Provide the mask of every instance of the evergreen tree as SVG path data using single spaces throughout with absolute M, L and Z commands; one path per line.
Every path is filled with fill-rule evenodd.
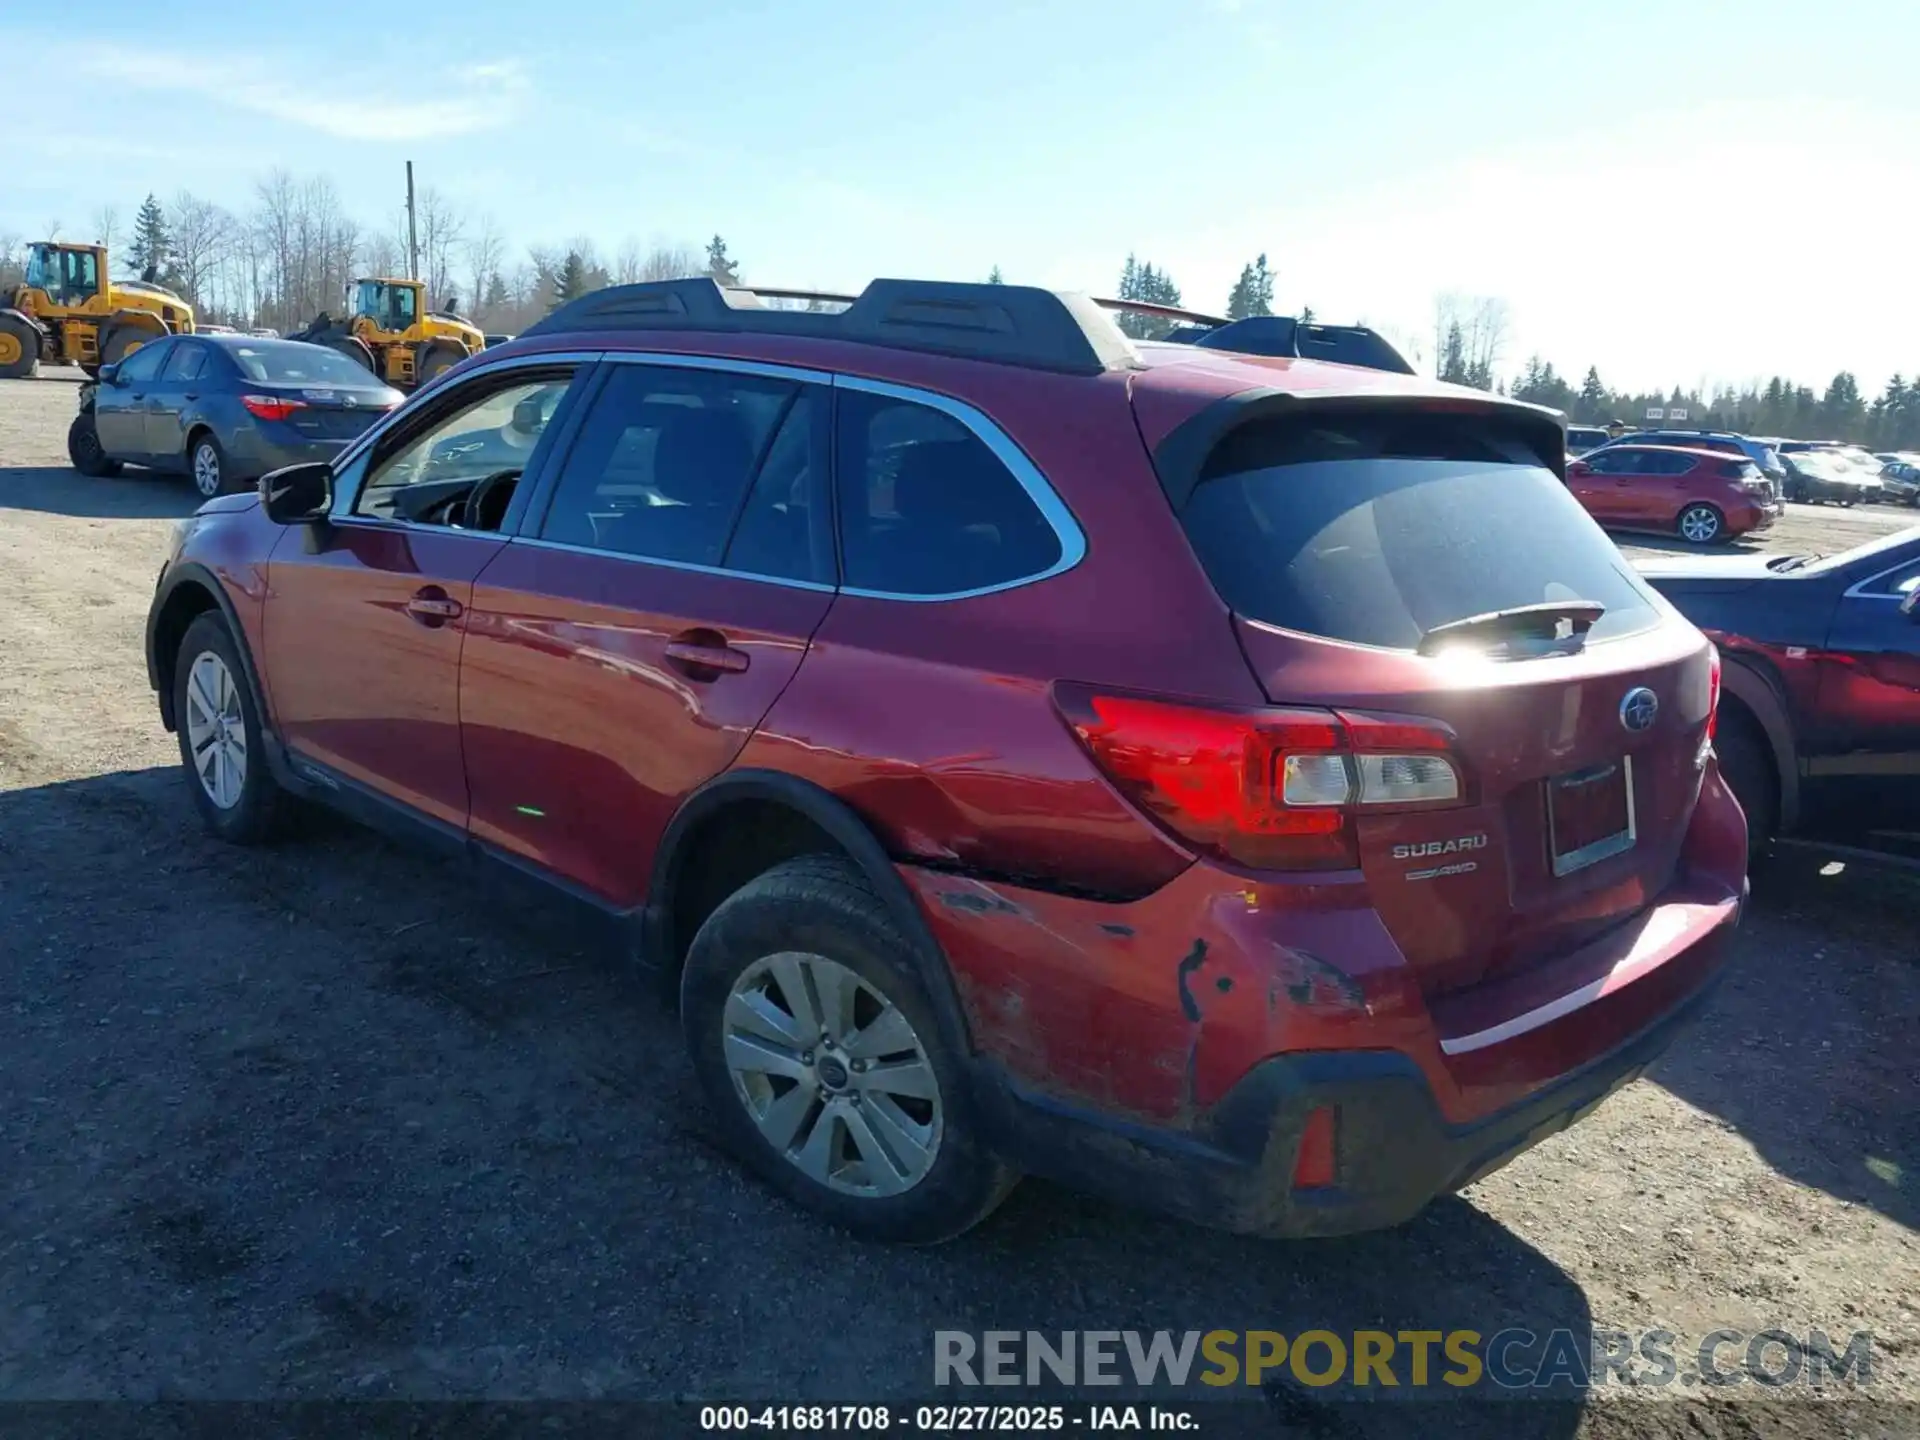
M 1602 423 L 1608 418 L 1611 408 L 1611 397 L 1599 376 L 1596 367 L 1590 366 L 1578 395 L 1574 418 L 1587 423 Z
M 484 307 L 490 311 L 509 304 L 510 296 L 503 279 L 498 271 L 493 271 L 488 280 L 483 302 Z
M 589 290 L 585 264 L 579 251 L 568 251 L 562 267 L 554 280 L 554 297 L 549 309 L 555 309 Z
M 1466 358 L 1464 333 L 1458 321 L 1449 322 L 1444 336 L 1435 378 L 1447 383 L 1462 384 L 1471 384 L 1470 369 Z
M 740 283 L 737 264 L 728 254 L 726 243 L 717 232 L 707 246 L 708 275 L 723 286 L 734 286 Z
M 1229 296 L 1226 313 L 1229 319 L 1271 315 L 1274 280 L 1264 253 L 1257 257 L 1256 261 L 1244 266 Z
M 129 268 L 147 282 L 157 282 L 167 270 L 171 247 L 164 211 L 153 194 L 148 193 L 137 214 L 128 259 Z
M 1118 299 L 1178 307 L 1182 302 L 1181 292 L 1170 276 L 1155 269 L 1150 263 L 1139 262 L 1130 254 L 1123 270 Z M 1172 330 L 1172 322 L 1162 317 L 1134 312 L 1119 312 L 1115 321 L 1124 333 L 1135 339 L 1158 339 Z
M 991 269 L 986 283 L 998 285 L 1005 283 L 1001 269 L 997 263 Z

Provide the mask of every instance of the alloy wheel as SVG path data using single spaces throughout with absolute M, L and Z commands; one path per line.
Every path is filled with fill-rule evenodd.
M 1710 543 L 1718 536 L 1721 526 L 1719 516 L 1707 506 L 1690 507 L 1681 517 L 1679 528 L 1683 538 L 1693 543 L 1700 544 Z
M 245 722 L 239 691 L 224 660 L 211 650 L 202 652 L 194 661 L 188 676 L 185 724 L 194 765 L 201 786 L 213 804 L 222 810 L 230 810 L 240 802 L 246 782 L 248 754 Z
M 813 1181 L 841 1193 L 869 1199 L 897 1195 L 916 1186 L 932 1169 L 942 1141 L 943 1115 L 938 1081 L 927 1050 L 907 1016 L 865 977 L 837 961 L 811 953 L 783 952 L 756 961 L 735 981 L 722 1014 L 724 1059 L 740 1101 L 765 1142 Z
M 197 492 L 204 498 L 213 498 L 220 493 L 222 479 L 219 453 L 210 441 L 202 441 L 195 447 L 192 469 L 193 481 Z

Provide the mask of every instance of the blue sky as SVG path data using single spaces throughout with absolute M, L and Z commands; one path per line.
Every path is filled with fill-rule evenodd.
M 1819 385 L 1845 365 L 1875 391 L 1892 370 L 1920 370 L 1920 4 L 1850 0 L 1581 4 L 1445 0 L 1101 0 L 680 4 L 471 0 L 442 14 L 356 0 L 267 10 L 235 0 L 93 0 L 44 30 L 26 5 L 0 11 L 5 54 L 44 57 L 85 105 L 14 105 L 0 120 L 0 232 L 38 233 L 54 218 L 77 239 L 104 198 L 129 216 L 143 194 L 184 188 L 239 208 L 271 167 L 332 176 L 350 210 L 371 223 L 391 213 L 403 192 L 403 164 L 525 245 L 590 233 L 610 252 L 627 236 L 692 242 L 722 232 L 750 281 L 855 289 L 876 273 L 978 278 L 997 262 L 1011 280 L 1107 292 L 1129 250 L 1171 271 L 1193 307 L 1218 308 L 1240 265 L 1262 250 L 1278 274 L 1277 305 L 1378 324 L 1415 349 L 1430 349 L 1435 295 L 1450 291 L 1503 297 L 1513 317 L 1504 370 L 1537 351 L 1566 371 L 1596 363 L 1616 386 L 1740 379 L 1782 371 Z

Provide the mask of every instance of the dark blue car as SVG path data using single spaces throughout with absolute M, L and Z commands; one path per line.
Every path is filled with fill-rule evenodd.
M 211 498 L 288 464 L 328 460 L 402 400 L 401 394 L 343 356 L 317 345 L 229 334 L 170 336 L 136 350 L 119 363 L 101 366 L 97 381 L 83 385 L 67 442 L 73 466 L 86 475 L 112 475 L 124 462 L 188 476 L 201 496 Z

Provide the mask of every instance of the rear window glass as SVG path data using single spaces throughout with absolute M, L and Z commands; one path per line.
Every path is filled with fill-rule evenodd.
M 329 349 L 298 342 L 257 342 L 249 345 L 228 347 L 227 352 L 248 379 L 268 383 L 305 383 L 340 386 L 370 387 L 380 383 L 364 367 Z
M 1242 616 L 1297 631 L 1380 648 L 1413 649 L 1426 631 L 1442 624 L 1516 606 L 1566 600 L 1599 601 L 1607 610 L 1588 636 L 1594 641 L 1651 627 L 1657 616 L 1649 590 L 1561 481 L 1518 442 L 1443 417 L 1416 416 L 1342 422 L 1336 426 L 1293 423 L 1250 426 L 1229 436 L 1214 453 L 1180 519 L 1222 599 Z

